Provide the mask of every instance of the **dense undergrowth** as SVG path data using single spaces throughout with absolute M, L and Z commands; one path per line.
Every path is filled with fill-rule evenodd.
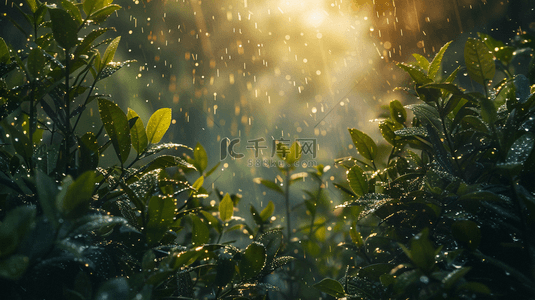
M 160 108 L 145 122 L 131 109 L 125 112 L 106 95 L 98 93 L 98 83 L 130 63 L 112 61 L 121 37 L 102 39 L 110 29 L 100 26 L 119 7 L 109 0 L 59 1 L 56 6 L 29 0 L 20 9 L 25 24 L 13 23 L 28 40 L 24 49 L 12 49 L 8 39 L 0 38 L 0 119 L 1 123 L 0 168 L 0 294 L 2 299 L 315 299 L 328 297 L 361 299 L 535 299 L 535 186 L 534 121 L 535 95 L 531 87 L 535 82 L 533 58 L 527 75 L 516 74 L 515 67 L 519 58 L 533 56 L 535 40 L 527 35 L 516 35 L 507 46 L 481 33 L 479 39 L 468 39 L 464 54 L 466 66 L 444 75 L 440 66 L 449 43 L 431 60 L 416 54 L 414 64 L 398 64 L 415 80 L 414 88 L 404 89 L 419 101 L 405 107 L 398 101 L 391 101 L 388 116 L 378 125 L 390 149 L 384 156 L 372 138 L 355 128 L 349 131 L 360 157 L 335 160 L 338 165 L 347 168 L 347 183 L 336 184 L 348 199 L 334 214 L 323 177 L 328 167 L 319 166 L 305 173 L 294 170 L 302 148 L 296 142 L 279 157 L 285 163 L 277 170 L 284 186 L 260 177 L 254 181 L 282 195 L 286 205 L 285 228 L 275 228 L 273 222 L 274 202 L 260 210 L 250 205 L 253 225 L 234 213 L 241 196 L 213 190 L 204 182 L 219 166 L 208 166 L 208 158 L 203 147 L 160 142 L 172 121 L 172 109 Z M 315 186 L 306 190 L 303 204 L 292 208 L 290 187 L 306 178 Z M 453 82 L 459 72 L 466 72 L 482 92 L 468 91 Z M 249 243 L 242 250 L 231 240 L 242 234 Z M 98 110 L 99 123 L 92 123 L 93 110 Z

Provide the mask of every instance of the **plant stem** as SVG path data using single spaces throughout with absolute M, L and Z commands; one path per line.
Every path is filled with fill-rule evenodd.
M 289 245 L 291 238 L 291 226 L 290 213 L 291 215 L 290 206 L 289 188 L 290 182 L 290 171 L 289 166 L 286 166 L 285 173 L 286 173 L 285 184 L 285 197 L 286 213 L 287 233 L 287 241 Z
M 66 131 L 65 138 L 65 152 L 66 158 L 65 174 L 69 174 L 71 166 L 70 152 L 71 144 L 72 130 L 70 122 L 70 85 L 69 81 L 70 73 L 70 54 L 68 50 L 69 49 L 65 49 L 65 85 L 66 85 L 64 98 L 65 106 Z

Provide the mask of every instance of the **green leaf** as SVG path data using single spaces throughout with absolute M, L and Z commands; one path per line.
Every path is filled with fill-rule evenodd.
M 450 42 L 446 43 L 439 51 L 429 66 L 428 75 L 432 80 L 435 80 L 435 78 L 439 70 L 440 70 L 441 64 L 444 54 L 449 46 L 452 42 L 451 40 Z
M 106 32 L 110 30 L 112 30 L 112 28 L 100 28 L 94 30 L 87 34 L 76 48 L 74 52 L 75 56 L 79 56 L 84 54 L 88 54 L 88 52 L 91 48 L 92 47 L 92 43 L 100 36 Z M 99 68 L 100 64 L 97 66 L 97 70 Z M 100 63 L 100 59 L 96 60 Z
M 532 133 L 526 133 L 520 137 L 512 144 L 507 153 L 506 163 L 518 163 L 523 164 L 527 160 L 533 149 L 534 143 L 534 138 Z
M 132 145 L 139 155 L 140 154 L 145 151 L 148 145 L 148 140 L 143 122 L 137 113 L 133 110 L 129 108 L 127 115 L 127 119 L 130 120 L 136 118 L 134 125 L 130 129 L 130 133 Z
M 171 123 L 172 115 L 172 110 L 169 108 L 163 108 L 156 111 L 150 118 L 147 125 L 146 131 L 149 143 L 153 144 L 159 142 L 167 131 Z
M 77 37 L 78 29 L 78 25 L 74 19 L 65 11 L 61 9 L 49 9 L 51 21 L 52 21 L 52 30 L 54 38 L 59 45 L 67 50 L 67 51 L 76 45 L 78 41 Z
M 287 155 L 285 159 L 287 164 L 293 166 L 295 162 L 299 161 L 299 160 L 301 156 L 301 152 L 302 152 L 300 144 L 298 142 L 294 142 L 290 147 L 290 151 Z
M 468 247 L 472 251 L 476 250 L 479 245 L 481 241 L 482 235 L 481 237 L 481 232 L 478 225 L 474 222 L 470 220 L 461 220 L 454 223 L 451 228 L 453 237 L 458 241 L 462 243 Z
M 37 78 L 45 74 L 43 74 L 45 70 L 44 67 L 45 67 L 46 59 L 42 52 L 42 51 L 39 47 L 35 47 L 30 53 L 27 61 L 28 67 L 27 65 L 28 71 L 29 71 L 32 78 Z
M 273 190 L 281 194 L 284 194 L 284 192 L 280 186 L 274 182 L 272 181 L 260 178 L 254 178 L 253 181 L 254 182 L 258 184 L 261 184 L 268 188 Z
M 202 145 L 198 142 L 194 150 L 194 162 L 193 164 L 201 174 L 207 168 L 208 162 L 208 157 L 206 152 Z
M 265 247 L 261 244 L 256 242 L 252 242 L 246 249 L 239 263 L 239 268 L 241 276 L 245 280 L 251 279 L 258 275 L 264 267 L 266 259 L 266 251 Z
M 371 161 L 373 161 L 377 155 L 377 146 L 373 140 L 366 134 L 359 130 L 352 128 L 354 129 L 348 129 L 354 144 L 356 148 L 363 157 Z
M 54 180 L 40 170 L 36 169 L 36 184 L 38 195 L 39 202 L 44 214 L 50 223 L 56 228 L 57 228 L 59 224 L 58 217 L 58 211 L 56 205 L 56 198 L 58 193 L 58 189 L 56 184 Z
M 442 279 L 442 283 L 444 284 L 444 288 L 447 290 L 451 289 L 455 283 L 459 281 L 461 279 L 470 271 L 471 267 L 462 267 L 460 268 L 455 270 L 451 272 Z
M 235 273 L 236 267 L 235 269 L 236 264 L 235 259 L 234 261 L 233 256 L 226 252 L 219 255 L 217 262 L 215 284 L 220 287 L 226 286 L 227 284 L 231 282 Z
M 488 49 L 492 51 L 496 58 L 503 62 L 504 65 L 508 65 L 512 59 L 514 54 L 515 48 L 510 46 L 506 46 L 503 42 L 496 40 L 489 35 L 482 33 L 478 32 L 479 38 L 484 42 Z
M 313 285 L 313 287 L 327 294 L 336 298 L 340 298 L 345 297 L 345 292 L 343 287 L 342 284 L 337 281 L 333 279 L 327 278 L 322 279 L 320 282 Z
M 114 12 L 120 9 L 122 7 L 121 6 L 114 4 L 101 8 L 93 13 L 92 13 L 89 19 L 93 20 L 96 23 L 100 23 L 104 21 Z
M 226 222 L 232 219 L 233 213 L 233 209 L 234 209 L 232 200 L 229 194 L 227 192 L 223 198 L 220 203 L 219 205 L 219 209 L 220 219 L 225 222 Z
M 402 124 L 406 121 L 407 115 L 406 111 L 401 102 L 397 100 L 392 100 L 394 101 L 391 101 L 389 106 L 391 119 L 398 123 Z
M 31 143 L 29 137 L 10 124 L 6 120 L 2 120 L 1 124 L 4 129 L 9 133 L 13 147 L 15 148 L 15 151 L 25 159 L 25 161 L 29 162 L 33 154 L 33 148 Z
M 423 56 L 419 54 L 415 53 L 412 54 L 416 60 L 418 64 L 418 66 L 424 70 L 428 70 L 429 68 L 429 64 L 430 64 L 428 60 Z
M 352 226 L 349 233 L 352 241 L 354 243 L 359 247 L 362 247 L 364 244 L 364 242 L 360 233 L 356 230 L 356 226 Z
M 79 166 L 82 172 L 96 169 L 98 167 L 99 159 L 99 147 L 98 143 L 97 138 L 92 132 L 88 132 L 78 139 L 78 143 L 80 152 L 80 161 L 79 159 L 80 166 Z
M 368 183 L 364 175 L 362 174 L 364 173 L 362 169 L 357 165 L 356 165 L 346 172 L 347 178 L 349 185 L 353 191 L 356 195 L 361 196 L 365 195 L 368 191 Z
M 260 212 L 260 218 L 261 218 L 263 222 L 267 222 L 271 217 L 273 215 L 274 209 L 275 207 L 273 202 L 271 201 L 269 201 L 267 206 Z
M 107 47 L 103 56 L 102 57 L 101 62 L 101 66 L 100 66 L 102 69 L 110 63 L 112 62 L 121 38 L 120 36 L 119 36 L 112 40 L 112 41 Z
M 403 63 L 398 63 L 397 66 L 409 73 L 409 74 L 414 81 L 419 85 L 421 85 L 426 84 L 432 82 L 432 78 L 431 80 L 419 67 L 417 67 Z
M 19 245 L 34 223 L 34 219 L 36 214 L 36 208 L 33 206 L 19 206 L 9 211 L 0 224 L 0 258 L 4 257 L 15 252 Z
M 495 74 L 495 63 L 493 59 L 493 55 L 483 42 L 479 40 L 471 38 L 468 39 L 465 45 L 464 54 L 465 62 L 469 76 L 475 81 L 481 84 L 481 85 L 485 85 L 487 80 L 492 80 Z
M 168 197 L 152 196 L 148 203 L 148 209 L 147 213 L 148 217 L 145 232 L 149 244 L 154 244 L 160 241 L 168 230 L 172 223 L 175 215 L 176 201 L 172 197 Z
M 60 193 L 56 201 L 58 208 L 63 215 L 68 218 L 77 218 L 85 214 L 89 209 L 95 187 L 96 177 L 94 171 L 87 171 L 81 175 L 73 182 L 68 186 L 67 191 L 64 196 Z
M 473 292 L 481 294 L 489 295 L 491 294 L 491 290 L 485 285 L 481 283 L 477 282 L 466 282 L 458 287 L 458 290 L 465 291 Z
M 276 256 L 282 246 L 283 236 L 282 230 L 279 228 L 280 229 L 275 229 L 265 232 L 267 233 L 262 234 L 258 240 L 265 248 L 266 250 L 266 255 L 270 258 L 272 258 Z
M 118 106 L 118 105 L 109 100 L 100 98 L 98 101 L 100 116 L 107 133 L 111 140 L 117 155 L 122 164 L 127 160 L 131 147 L 130 131 L 128 121 L 126 116 Z
M 35 13 L 36 12 L 38 7 L 37 8 L 37 4 L 36 0 L 26 0 L 26 2 L 29 6 L 32 13 Z
M 200 246 L 209 242 L 210 237 L 209 236 L 209 229 L 205 223 L 198 217 L 194 215 L 190 215 L 191 218 L 193 223 L 192 234 L 192 244 L 195 246 Z
M 204 182 L 204 178 L 205 177 L 201 176 L 193 183 L 192 187 L 196 190 L 198 191 L 202 186 Z
M 10 56 L 9 49 L 7 45 L 2 37 L 0 37 L 0 63 L 2 63 L 6 64 L 10 63 Z
M 80 26 L 81 25 L 83 21 L 80 11 L 76 5 L 69 0 L 61 0 L 61 4 L 66 11 L 70 14 L 73 19 L 77 22 L 78 26 Z
M 30 263 L 29 257 L 19 254 L 15 254 L 3 260 L 0 260 L 0 278 L 3 278 L 11 280 L 17 280 L 21 278 L 24 274 Z
M 426 228 L 417 235 L 411 239 L 410 246 L 411 244 L 410 254 L 409 258 L 413 261 L 413 263 L 425 272 L 430 271 L 433 267 L 435 263 L 435 249 L 432 243 L 428 237 L 430 231 Z
M 493 125 L 497 119 L 497 110 L 494 104 L 490 99 L 486 98 L 482 98 L 480 101 L 481 109 L 481 118 L 490 125 L 493 126 Z
M 257 225 L 262 225 L 263 223 L 263 221 L 261 217 L 260 218 L 260 214 L 252 204 L 250 207 L 250 211 L 253 218 L 253 219 Z
M 379 127 L 381 134 L 386 141 L 392 145 L 395 145 L 395 140 L 396 136 L 395 131 L 398 130 L 405 128 L 400 124 L 391 120 L 387 119 L 379 124 Z

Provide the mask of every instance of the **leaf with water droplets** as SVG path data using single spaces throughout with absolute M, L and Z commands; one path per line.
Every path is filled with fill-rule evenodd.
M 190 217 L 193 223 L 192 234 L 192 244 L 195 246 L 200 246 L 209 242 L 210 237 L 209 234 L 209 229 L 205 223 L 198 217 L 194 215 L 190 215 Z
M 269 201 L 267 206 L 260 212 L 260 216 L 263 222 L 267 222 L 272 215 L 274 211 L 275 207 L 272 201 Z
M 523 164 L 527 159 L 531 153 L 534 145 L 534 139 L 533 134 L 529 133 L 525 133 L 525 134 L 518 138 L 511 146 L 507 154 L 505 162 L 508 163 L 518 163 Z
M 127 117 L 119 107 L 118 105 L 109 100 L 108 100 L 102 98 L 98 100 L 99 113 L 105 129 L 112 142 L 112 144 L 118 157 L 122 164 L 126 161 L 130 152 L 131 146 L 130 130 Z
M 481 237 L 481 232 L 478 225 L 474 221 L 468 220 L 461 220 L 454 223 L 451 228 L 453 237 L 459 242 L 465 245 L 469 249 L 473 251 L 477 249 L 481 241 L 482 235 Z
M 403 124 L 406 120 L 407 114 L 405 109 L 399 100 L 394 100 L 390 102 L 389 107 L 391 119 L 397 122 L 398 123 Z
M 146 130 L 147 135 L 149 143 L 153 144 L 159 142 L 167 131 L 171 123 L 172 115 L 172 110 L 169 108 L 162 108 L 153 113 L 148 122 Z
M 132 119 L 136 118 L 134 125 L 130 129 L 131 140 L 133 148 L 140 154 L 146 150 L 148 144 L 148 140 L 146 134 L 143 122 L 137 113 L 133 110 L 129 108 L 127 115 L 128 120 L 132 120 Z
M 419 54 L 415 53 L 412 54 L 416 60 L 418 64 L 418 66 L 424 70 L 428 70 L 429 68 L 430 63 L 429 62 L 425 57 Z
M 279 251 L 282 244 L 283 236 L 282 230 L 280 229 L 274 229 L 272 230 L 265 232 L 267 233 L 262 234 L 258 240 L 258 242 L 262 243 L 266 249 L 266 255 L 271 258 L 275 257 L 278 252 Z
M 397 66 L 406 71 L 417 84 L 420 85 L 426 84 L 432 82 L 432 78 L 431 80 L 423 71 L 420 67 L 416 67 L 408 64 L 402 63 L 398 63 Z
M 364 175 L 362 174 L 364 173 L 362 169 L 357 165 L 356 165 L 351 168 L 351 169 L 347 171 L 346 176 L 347 174 L 347 179 L 351 188 L 355 194 L 361 196 L 365 195 L 368 191 L 368 183 Z
M 145 230 L 145 234 L 149 243 L 154 244 L 161 240 L 173 222 L 175 214 L 176 204 L 176 200 L 170 197 L 152 196 L 148 202 L 147 219 L 147 224 Z
M 336 298 L 341 298 L 345 296 L 345 292 L 343 286 L 337 281 L 333 279 L 327 278 L 322 279 L 320 282 L 313 285 L 313 287 L 323 292 Z
M 74 219 L 82 216 L 90 209 L 90 202 L 94 199 L 92 198 L 95 187 L 96 176 L 94 171 L 88 171 L 78 177 L 75 181 L 68 185 L 66 193 L 60 193 L 56 201 L 58 209 L 65 217 Z
M 496 40 L 489 35 L 482 33 L 478 32 L 479 38 L 484 42 L 488 49 L 492 51 L 492 52 L 504 65 L 508 65 L 512 59 L 514 54 L 515 48 L 510 46 L 506 46 L 503 42 Z
M 244 280 L 248 280 L 254 278 L 258 274 L 259 274 L 264 267 L 266 260 L 266 251 L 265 247 L 261 244 L 256 242 L 252 242 L 246 249 L 239 263 L 239 268 L 240 274 Z
M 442 47 L 436 55 L 432 61 L 429 66 L 428 75 L 432 80 L 435 80 L 436 74 L 438 74 L 439 69 L 440 69 L 443 57 L 445 53 L 452 41 L 451 41 L 442 46 Z
M 481 85 L 485 85 L 487 80 L 492 80 L 495 74 L 495 63 L 492 54 L 485 44 L 481 41 L 469 37 L 465 45 L 464 54 L 465 62 L 469 76 L 475 81 L 481 84 Z
M 52 30 L 54 38 L 59 45 L 60 46 L 68 50 L 75 46 L 78 41 L 77 32 L 78 34 L 78 25 L 74 19 L 64 10 L 60 9 L 49 9 L 50 17 L 52 24 Z
M 348 129 L 351 137 L 356 148 L 363 157 L 371 161 L 373 161 L 377 155 L 377 146 L 375 143 L 368 135 L 361 131 L 353 128 L 354 129 Z
M 274 182 L 266 179 L 258 178 L 254 178 L 253 181 L 254 182 L 258 184 L 261 184 L 268 188 L 273 190 L 281 194 L 284 194 L 284 192 L 281 187 Z
M 75 236 L 79 234 L 86 234 L 89 232 L 97 231 L 97 234 L 99 231 L 103 232 L 107 232 L 115 226 L 120 225 L 124 225 L 128 223 L 124 218 L 106 215 L 101 215 L 96 214 L 92 215 L 87 215 L 76 221 L 77 227 L 72 231 L 71 235 Z

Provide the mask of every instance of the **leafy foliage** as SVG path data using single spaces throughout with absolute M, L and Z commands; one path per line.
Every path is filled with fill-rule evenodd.
M 535 282 L 534 198 L 533 173 L 535 155 L 533 151 L 533 122 L 535 107 L 534 80 L 522 74 L 515 75 L 510 63 L 524 52 L 533 50 L 530 43 L 517 43 L 515 39 L 508 45 L 480 33 L 480 39 L 467 39 L 464 54 L 467 73 L 473 81 L 483 85 L 484 94 L 468 91 L 453 83 L 459 68 L 448 76 L 439 76 L 441 62 L 450 43 L 446 44 L 431 62 L 421 55 L 414 55 L 416 62 L 412 64 L 397 64 L 414 79 L 414 93 L 421 102 L 403 107 L 396 99 L 389 106 L 390 116 L 379 124 L 380 132 L 392 148 L 386 162 L 378 167 L 374 161 L 376 145 L 368 135 L 356 129 L 348 130 L 362 158 L 337 161 L 347 169 L 347 179 L 350 189 L 338 184 L 352 199 L 340 206 L 361 208 L 360 214 L 348 214 L 348 218 L 356 220 L 356 227 L 351 230 L 351 242 L 341 245 L 355 254 L 354 265 L 349 265 L 344 277 L 338 281 L 326 278 L 314 287 L 336 298 L 353 299 L 478 299 L 512 298 L 533 299 Z M 412 111 L 413 119 L 409 125 L 406 110 Z M 533 37 L 524 35 L 525 41 L 533 41 Z M 503 75 L 496 85 L 493 80 Z
M 222 241 L 223 234 L 248 227 L 244 220 L 232 215 L 239 196 L 226 194 L 218 205 L 206 203 L 205 199 L 213 193 L 203 188 L 204 180 L 216 170 L 218 164 L 205 173 L 209 159 L 200 143 L 194 149 L 175 143 L 160 143 L 172 122 L 172 111 L 168 108 L 158 109 L 149 119 L 146 126 L 137 113 L 129 108 L 128 115 L 108 97 L 97 93 L 97 84 L 132 61 L 113 62 L 121 37 L 98 41 L 110 28 L 99 27 L 109 15 L 121 7 L 108 0 L 85 0 L 80 3 L 63 0 L 56 6 L 33 0 L 27 0 L 28 12 L 20 11 L 31 29 L 31 36 L 22 25 L 15 24 L 28 38 L 28 44 L 22 49 L 15 49 L 4 39 L 0 37 L 0 102 L 1 106 L 0 193 L 0 283 L 2 299 L 196 299 L 208 297 L 216 299 L 262 298 L 272 287 L 260 282 L 264 277 L 289 262 L 291 258 L 277 255 L 282 245 L 282 233 L 276 230 L 254 235 L 255 241 L 242 250 Z M 84 133 L 82 118 L 88 118 L 88 108 L 98 108 L 100 129 Z M 116 164 L 102 161 L 112 145 Z M 273 212 L 273 203 L 259 215 L 266 222 Z M 178 150 L 193 152 L 193 157 L 177 155 Z M 192 185 L 187 179 L 194 178 L 197 170 L 198 176 Z M 98 50 L 105 46 L 104 55 Z

